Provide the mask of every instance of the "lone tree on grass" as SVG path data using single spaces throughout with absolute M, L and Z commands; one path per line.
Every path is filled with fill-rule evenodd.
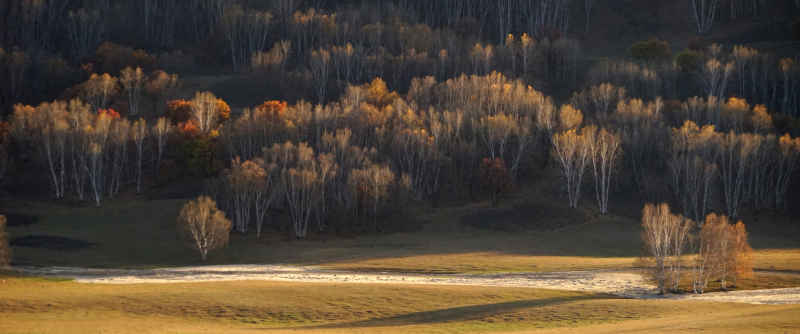
M 190 201 L 182 207 L 178 220 L 178 229 L 189 241 L 191 246 L 199 252 L 203 261 L 207 259 L 208 252 L 222 247 L 226 246 L 229 240 L 229 235 L 231 227 L 231 222 L 226 218 L 224 213 L 218 209 L 216 203 L 210 198 L 206 196 L 202 196 L 194 200 Z
M 668 205 L 663 203 L 658 205 L 646 204 L 642 214 L 642 237 L 647 255 L 652 258 L 652 275 L 658 286 L 660 294 L 666 293 L 668 289 L 677 290 L 680 279 L 681 263 L 683 253 L 687 248 L 691 229 L 694 222 L 679 215 L 672 214 Z

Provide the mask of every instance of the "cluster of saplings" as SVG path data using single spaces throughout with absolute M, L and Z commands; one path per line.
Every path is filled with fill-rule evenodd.
M 685 283 L 689 281 L 690 291 L 702 294 L 711 282 L 718 282 L 721 289 L 725 290 L 732 286 L 736 286 L 738 279 L 752 277 L 752 250 L 748 243 L 745 224 L 740 221 L 735 224 L 726 216 L 712 213 L 705 217 L 705 221 L 696 222 L 680 215 L 672 214 L 667 204 L 646 204 L 642 214 L 642 238 L 645 245 L 645 262 L 661 294 L 671 291 L 680 292 Z

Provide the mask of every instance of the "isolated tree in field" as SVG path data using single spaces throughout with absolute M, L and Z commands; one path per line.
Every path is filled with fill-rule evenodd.
M 739 220 L 736 224 L 729 227 L 730 231 L 730 236 L 733 240 L 732 241 L 734 252 L 732 259 L 733 284 L 735 287 L 739 278 L 753 278 L 753 265 L 752 263 L 753 251 L 748 241 L 748 235 L 745 224 Z
M 0 268 L 6 267 L 10 265 L 11 257 L 11 250 L 8 233 L 6 231 L 7 224 L 7 220 L 4 215 L 0 215 Z
M 141 193 L 143 171 L 142 170 L 142 165 L 144 157 L 144 145 L 149 133 L 146 121 L 144 118 L 140 118 L 133 123 L 131 129 L 131 137 L 136 148 L 136 193 Z
M 140 66 L 135 69 L 128 67 L 121 71 L 119 81 L 122 86 L 128 101 L 128 111 L 129 115 L 139 115 L 142 93 L 145 83 L 146 78 Z
M 752 273 L 752 251 L 747 240 L 746 227 L 741 221 L 734 225 L 730 224 L 728 217 L 714 214 L 709 214 L 700 232 L 698 250 L 698 254 L 694 268 L 694 292 L 703 293 L 710 280 L 720 280 L 720 286 L 723 290 L 727 289 L 727 284 L 731 281 L 735 282 L 739 278 L 750 277 Z
M 601 214 L 606 214 L 608 211 L 608 200 L 613 177 L 616 171 L 618 161 L 621 155 L 621 140 L 618 134 L 610 132 L 605 129 L 600 129 L 596 134 L 595 138 L 587 138 L 587 143 L 591 152 L 592 169 L 595 183 L 595 189 L 596 197 Z
M 677 292 L 680 277 L 683 253 L 687 247 L 690 231 L 693 225 L 692 221 L 679 215 L 673 215 L 665 202 L 658 205 L 646 204 L 642 213 L 642 239 L 644 243 L 647 257 L 652 258 L 653 266 L 651 274 L 656 282 L 661 294 L 667 293 L 667 288 Z
M 210 198 L 206 196 L 200 196 L 195 200 L 191 200 L 182 207 L 177 222 L 178 231 L 184 235 L 188 240 L 192 248 L 196 249 L 200 254 L 202 260 L 205 261 L 209 252 L 227 245 L 229 240 L 229 236 L 231 227 L 231 222 L 226 218 L 224 213 L 218 209 L 216 203 Z

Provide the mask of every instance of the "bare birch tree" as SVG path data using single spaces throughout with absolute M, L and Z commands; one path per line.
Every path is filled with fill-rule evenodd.
M 642 214 L 642 239 L 644 243 L 647 256 L 652 258 L 654 268 L 651 273 L 656 282 L 661 294 L 665 294 L 669 288 L 676 292 L 680 280 L 682 257 L 688 243 L 689 232 L 694 222 L 681 216 L 672 214 L 667 204 L 663 203 L 658 205 L 646 204 Z
M 198 92 L 190 102 L 192 111 L 191 118 L 195 123 L 201 133 L 205 134 L 211 131 L 216 124 L 219 118 L 218 101 L 217 97 L 213 94 L 209 92 Z
M 145 76 L 140 66 L 135 69 L 127 67 L 121 71 L 119 81 L 128 99 L 128 111 L 129 115 L 138 115 L 140 111 L 140 108 L 142 93 L 145 83 Z
M 253 54 L 262 51 L 267 47 L 266 43 L 272 15 L 267 12 L 262 12 L 251 9 L 245 9 L 236 3 L 235 5 L 224 7 L 224 14 L 222 17 L 222 24 L 230 49 L 229 48 L 234 72 L 240 70 L 250 65 L 250 61 Z
M 560 165 L 566 183 L 569 200 L 569 205 L 572 209 L 577 207 L 580 199 L 580 192 L 583 180 L 583 175 L 591 158 L 589 140 L 593 140 L 596 128 L 592 126 L 582 129 L 579 134 L 578 129 L 573 129 L 558 133 L 554 135 L 552 140 L 553 148 L 553 153 Z
M 715 58 L 712 58 L 705 63 L 703 76 L 706 87 L 706 92 L 708 97 L 714 97 L 718 100 L 723 100 L 726 90 L 729 78 L 733 72 L 734 66 L 732 62 L 729 62 L 724 64 Z
M 155 175 L 159 174 L 161 163 L 169 136 L 174 129 L 169 120 L 165 117 L 159 117 L 151 130 L 151 134 L 155 148 L 154 153 L 154 167 Z
M 226 218 L 224 213 L 218 209 L 216 203 L 210 198 L 206 196 L 202 196 L 194 200 L 190 201 L 183 206 L 178 217 L 177 222 L 178 231 L 187 237 L 192 247 L 199 252 L 202 260 L 206 261 L 209 252 L 223 247 L 228 245 L 231 222 Z
M 777 158 L 777 162 L 775 166 L 775 182 L 774 187 L 776 207 L 780 208 L 785 206 L 785 197 L 791 183 L 791 177 L 797 168 L 800 157 L 800 138 L 793 138 L 788 134 L 779 137 Z
M 719 134 L 715 132 L 713 126 L 698 127 L 694 122 L 686 121 L 681 128 L 673 129 L 670 139 L 670 155 L 667 162 L 671 177 L 671 187 L 685 215 L 698 220 L 702 219 L 710 205 L 713 193 L 715 176 L 718 168 L 715 162 L 714 150 Z
M 142 187 L 142 177 L 143 172 L 142 165 L 144 157 L 144 145 L 149 133 L 145 118 L 140 118 L 133 123 L 131 129 L 131 137 L 136 148 L 136 190 L 137 194 L 141 193 Z
M 719 167 L 725 203 L 726 211 L 730 217 L 737 217 L 744 195 L 744 189 L 746 177 L 750 167 L 753 154 L 757 148 L 757 141 L 752 134 L 737 134 L 732 131 L 719 137 L 717 159 L 717 163 Z
M 605 129 L 600 129 L 596 134 L 596 138 L 587 138 L 587 144 L 591 153 L 592 168 L 595 184 L 595 192 L 601 214 L 608 214 L 608 205 L 609 195 L 613 177 L 621 154 L 621 140 L 618 134 L 610 132 Z
M 106 73 L 101 75 L 96 74 L 92 74 L 86 82 L 82 84 L 81 90 L 81 94 L 85 101 L 91 104 L 94 110 L 105 109 L 113 96 L 115 96 L 118 90 L 118 79 Z
M 320 49 L 318 50 L 313 50 L 311 56 L 311 64 L 310 62 L 311 73 L 313 77 L 313 84 L 318 103 L 322 104 L 327 96 L 327 89 L 329 82 L 330 75 L 331 55 L 329 51 L 324 49 Z
M 696 24 L 697 32 L 700 34 L 705 34 L 709 32 L 713 26 L 716 16 L 719 4 L 719 0 L 690 0 L 690 14 Z

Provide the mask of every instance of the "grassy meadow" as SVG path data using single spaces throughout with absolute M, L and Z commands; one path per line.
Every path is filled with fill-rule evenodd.
M 718 333 L 745 332 L 786 333 L 800 327 L 800 305 L 756 305 L 651 299 L 635 300 L 600 294 L 519 288 L 361 284 L 284 283 L 257 281 L 115 285 L 89 284 L 5 274 L 0 275 L 0 333 L 88 333 L 149 333 L 233 333 L 256 332 L 279 333 L 529 333 L 697 332 Z M 575 213 L 555 202 L 505 201 L 500 208 L 491 208 L 485 203 L 446 206 L 438 209 L 420 208 L 418 228 L 402 232 L 355 236 L 315 235 L 304 241 L 290 239 L 284 232 L 270 231 L 261 239 L 232 233 L 230 246 L 212 254 L 207 264 L 297 264 L 344 270 L 437 273 L 476 273 L 537 272 L 594 269 L 634 269 L 641 252 L 636 204 L 616 211 L 623 214 L 599 216 L 587 209 Z M 30 225 L 13 225 L 8 229 L 12 237 L 48 236 L 83 242 L 81 247 L 14 247 L 14 265 L 74 266 L 108 268 L 140 268 L 202 264 L 197 255 L 179 242 L 174 231 L 174 218 L 185 200 L 130 197 L 107 202 L 102 208 L 36 201 L 10 203 L 15 214 L 38 217 Z M 788 237 L 797 233 L 778 217 L 760 216 L 760 221 L 748 223 L 756 271 L 754 278 L 738 281 L 737 289 L 800 287 L 800 241 Z M 507 216 L 512 211 L 524 212 L 519 216 Z
M 593 269 L 632 268 L 641 254 L 640 229 L 636 209 L 619 210 L 623 215 L 598 216 L 587 210 L 580 210 L 575 218 L 569 209 L 550 202 L 509 202 L 506 208 L 489 208 L 485 202 L 437 209 L 423 208 L 417 218 L 421 225 L 412 231 L 363 235 L 357 237 L 317 235 L 305 240 L 293 240 L 284 232 L 269 231 L 258 240 L 253 233 L 246 235 L 232 234 L 229 246 L 210 255 L 208 264 L 290 264 L 319 265 L 331 269 L 444 273 L 538 272 Z M 85 242 L 82 247 L 14 247 L 14 261 L 15 265 L 38 265 L 110 268 L 137 268 L 202 264 L 197 254 L 180 242 L 175 232 L 174 220 L 184 199 L 147 200 L 133 197 L 109 202 L 100 208 L 30 201 L 13 203 L 14 213 L 38 217 L 34 223 L 27 225 L 10 224 L 9 229 L 12 238 L 28 236 L 52 236 Z M 800 232 L 800 226 L 786 222 L 786 217 L 761 215 L 758 221 L 747 221 L 751 244 L 756 251 L 753 260 L 755 269 L 788 272 L 800 271 L 800 240 L 790 237 Z M 531 211 L 530 215 L 519 217 L 506 217 L 503 212 L 514 210 Z M 575 223 L 550 225 L 559 220 L 574 219 Z M 503 226 L 510 225 L 512 230 L 492 228 L 493 224 Z
M 784 333 L 800 326 L 800 305 L 751 305 L 661 300 L 633 300 L 598 294 L 532 289 L 448 286 L 284 283 L 255 281 L 175 284 L 104 285 L 21 277 L 5 274 L 0 279 L 0 333 L 203 333 L 214 332 L 237 333 L 259 332 L 276 333 L 401 333 L 556 332 L 591 332 L 595 333 L 627 331 L 660 332 L 695 332 L 701 330 L 708 333 L 757 332 Z

